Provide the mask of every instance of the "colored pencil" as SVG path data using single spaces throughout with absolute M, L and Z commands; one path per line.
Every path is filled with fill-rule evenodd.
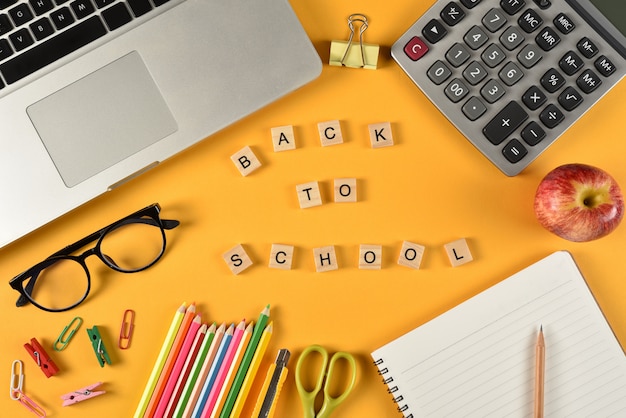
M 183 418 L 190 418 L 201 393 L 204 383 L 207 377 L 223 338 L 226 330 L 225 324 L 221 324 L 217 330 L 201 369 L 200 373 L 192 390 L 190 398 L 183 412 Z
M 195 334 L 192 344 L 184 361 L 180 372 L 177 377 L 176 382 L 168 403 L 164 415 L 165 417 L 169 418 L 173 417 L 174 411 L 180 398 L 184 386 L 190 374 L 192 366 L 194 363 L 207 332 L 208 326 L 207 324 L 202 324 Z M 189 333 L 191 334 L 192 330 L 191 327 Z
M 164 365 L 149 403 L 144 414 L 144 418 L 154 418 L 157 407 L 165 388 L 166 384 L 179 353 L 188 331 L 195 316 L 195 304 L 191 304 L 186 310 L 185 315 L 177 333 Z
M 243 334 L 243 336 L 238 346 L 232 363 L 228 371 L 223 385 L 218 396 L 216 404 L 212 414 L 210 418 L 216 418 L 221 412 L 224 406 L 226 398 L 234 380 L 235 375 L 241 364 L 244 354 L 252 335 L 254 327 L 254 323 L 252 321 L 246 328 Z
M 216 332 L 216 325 L 214 322 L 207 330 L 201 346 L 192 366 L 188 379 L 186 381 L 176 407 L 173 414 L 173 418 L 182 418 L 184 410 L 191 397 L 192 391 L 208 353 Z
M 206 380 L 203 385 L 202 389 L 192 415 L 193 418 L 200 418 L 201 415 L 208 400 L 208 396 L 217 376 L 217 374 L 223 361 L 233 336 L 234 330 L 234 324 L 231 324 L 225 333 L 224 338 L 223 338 Z
M 251 388 L 254 381 L 270 340 L 273 333 L 273 322 L 270 322 L 265 328 L 255 351 L 248 370 L 245 376 L 245 378 L 242 384 L 233 407 L 230 413 L 230 418 L 238 418 L 241 414 Z
M 213 412 L 220 392 L 224 384 L 226 377 L 235 357 L 235 354 L 239 346 L 246 328 L 246 324 L 245 320 L 242 320 L 235 329 L 234 334 L 228 349 L 218 371 L 214 382 L 210 390 L 208 398 L 200 418 L 209 418 Z
M 156 361 L 154 365 L 139 403 L 134 415 L 134 418 L 138 418 L 142 417 L 147 407 L 162 370 L 164 366 L 165 362 L 183 319 L 185 314 L 185 304 L 183 303 L 176 312 L 173 318 Z
M 270 305 L 267 305 L 260 314 L 259 318 L 255 327 L 249 343 L 244 354 L 241 364 L 234 378 L 233 383 L 224 404 L 224 406 L 220 414 L 220 418 L 228 418 L 233 409 L 239 395 L 242 386 L 262 335 L 266 327 L 270 313 Z

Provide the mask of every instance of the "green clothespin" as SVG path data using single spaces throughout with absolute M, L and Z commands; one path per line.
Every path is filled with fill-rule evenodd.
M 105 362 L 110 365 L 111 361 L 103 342 L 99 332 L 97 326 L 93 326 L 91 329 L 87 329 L 87 332 L 91 341 L 94 351 L 97 357 L 99 363 L 102 368 Z

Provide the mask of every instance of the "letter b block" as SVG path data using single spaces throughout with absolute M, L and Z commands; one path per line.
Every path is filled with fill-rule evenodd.
M 261 166 L 260 162 L 249 146 L 248 145 L 230 157 L 231 159 L 238 169 L 243 176 L 246 176 L 257 169 Z

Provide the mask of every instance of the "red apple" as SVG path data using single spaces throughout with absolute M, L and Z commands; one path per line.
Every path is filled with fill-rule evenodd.
M 547 174 L 539 184 L 534 201 L 534 210 L 539 223 L 548 230 L 565 239 L 576 242 L 582 242 L 597 239 L 610 233 L 619 225 L 624 213 L 624 202 L 623 195 L 618 184 L 609 174 L 598 168 L 583 164 L 568 164 L 557 167 Z

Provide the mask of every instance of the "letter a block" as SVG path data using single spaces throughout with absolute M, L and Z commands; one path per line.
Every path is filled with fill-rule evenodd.
M 451 263 L 452 267 L 455 267 L 471 262 L 473 259 L 472 255 L 464 237 L 460 239 L 444 245 L 445 250 Z
M 336 203 L 347 202 L 357 202 L 357 180 L 354 178 L 344 178 L 340 179 L 334 179 L 334 200 Z
M 372 124 L 368 125 L 369 131 L 371 144 L 372 148 L 380 148 L 394 145 L 393 137 L 391 128 L 391 124 L 388 122 L 382 122 L 384 123 Z
M 316 248 L 313 250 L 314 254 L 315 267 L 317 272 L 325 272 L 339 269 L 338 268 L 338 265 L 334 246 L 326 246 L 324 247 Z
M 321 195 L 318 182 L 311 182 L 296 186 L 296 189 L 298 196 L 300 208 L 307 208 L 321 205 L 322 203 Z
M 246 176 L 257 169 L 261 166 L 260 162 L 249 146 L 248 145 L 230 157 L 231 159 L 238 169 L 243 176 Z
M 272 244 L 269 263 L 269 267 L 278 269 L 289 270 L 291 269 L 294 251 L 294 247 L 289 245 Z
M 381 269 L 382 265 L 382 245 L 369 245 L 361 244 L 360 246 L 359 259 L 359 269 Z
M 240 244 L 223 254 L 223 258 L 231 270 L 233 274 L 237 275 L 252 265 L 253 263 L 241 244 Z
M 286 125 L 288 126 L 275 127 L 271 129 L 272 138 L 274 151 L 277 152 L 296 149 L 295 137 L 294 136 L 293 125 Z
M 321 144 L 322 146 L 326 146 L 339 144 L 343 143 L 343 140 L 340 123 L 337 119 L 332 121 L 322 122 L 318 123 L 318 128 Z
M 407 267 L 419 270 L 423 256 L 425 250 L 424 246 L 415 243 L 404 241 L 402 246 L 398 260 L 398 264 Z

